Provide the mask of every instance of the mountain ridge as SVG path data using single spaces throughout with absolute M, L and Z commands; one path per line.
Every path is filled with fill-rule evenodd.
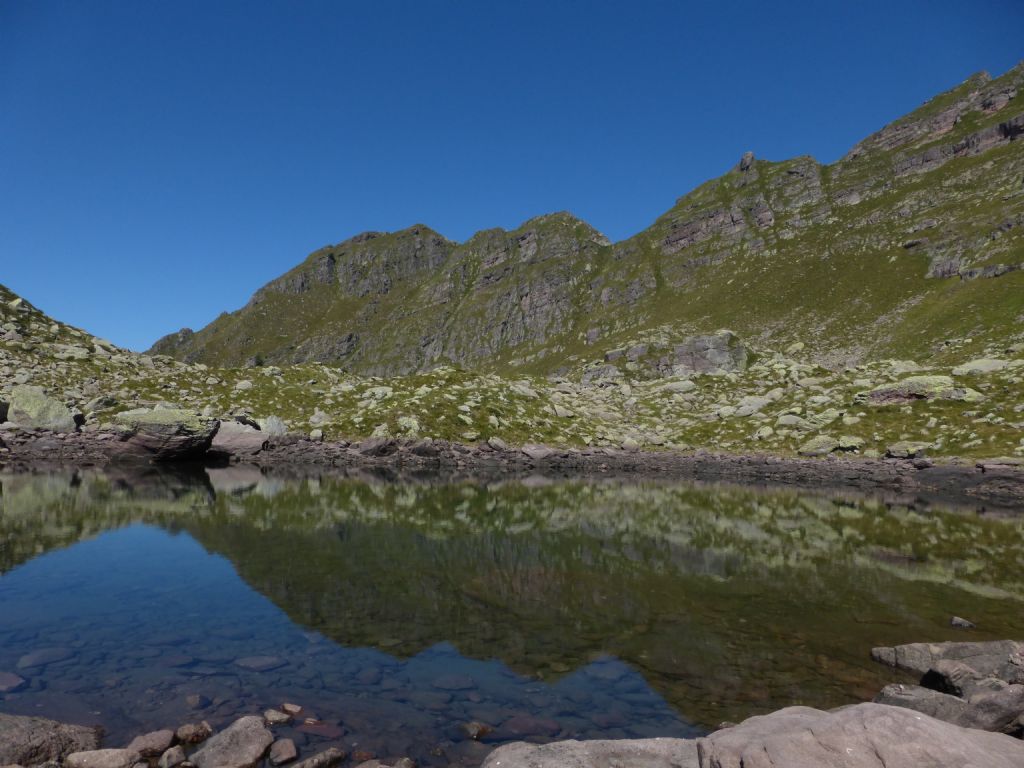
M 391 233 L 366 232 L 319 250 L 257 291 L 245 306 L 194 332 L 187 328 L 159 340 L 150 351 L 189 361 L 231 365 L 323 361 L 360 373 L 391 375 L 451 364 L 498 370 L 557 371 L 565 362 L 584 362 L 633 337 L 664 332 L 677 336 L 740 324 L 744 333 L 777 344 L 816 333 L 829 342 L 820 359 L 831 364 L 853 363 L 875 354 L 921 354 L 962 324 L 953 315 L 993 294 L 1006 315 L 993 335 L 1010 333 L 1018 308 L 1007 289 L 966 288 L 944 298 L 933 280 L 1000 276 L 1020 287 L 1013 274 L 1024 261 L 1024 202 L 1019 185 L 1024 114 L 1018 107 L 1024 67 L 1019 65 L 997 79 L 979 73 L 860 141 L 841 159 L 825 166 L 807 155 L 780 161 L 758 160 L 748 153 L 730 171 L 691 190 L 643 231 L 613 244 L 586 222 L 566 212 L 536 216 L 513 229 L 490 228 L 457 243 L 422 223 Z M 823 309 L 816 301 L 824 286 L 844 308 Z M 936 333 L 920 341 L 912 337 L 931 321 Z M 847 328 L 842 315 L 853 307 L 857 329 Z M 747 322 L 751 305 L 760 308 L 760 323 Z M 881 332 L 870 327 L 878 318 L 893 318 Z M 891 327 L 906 323 L 917 328 L 911 334 Z

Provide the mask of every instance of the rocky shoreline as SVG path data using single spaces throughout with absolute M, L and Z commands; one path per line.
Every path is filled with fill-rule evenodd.
M 827 712 L 797 705 L 735 723 L 723 723 L 710 735 L 695 739 L 658 738 L 630 740 L 558 741 L 546 743 L 513 742 L 499 746 L 484 759 L 482 768 L 604 768 L 618 765 L 633 768 L 744 768 L 748 766 L 785 766 L 789 768 L 961 768 L 967 765 L 984 765 L 990 768 L 1019 768 L 1024 762 L 1024 642 L 1008 641 L 924 643 L 874 649 L 871 656 L 878 662 L 919 679 L 919 684 L 896 683 L 885 687 L 872 702 L 845 706 Z M 416 763 L 408 757 L 382 759 L 356 748 L 351 754 L 335 746 L 301 758 L 294 741 L 275 735 L 274 728 L 298 722 L 313 732 L 331 725 L 306 714 L 300 704 L 283 703 L 260 714 L 242 716 L 216 734 L 206 721 L 145 733 L 120 748 L 103 747 L 100 729 L 64 724 L 42 718 L 0 715 L 0 765 L 12 768 L 239 768 L 290 765 L 296 768 L 328 768 L 345 762 L 358 768 L 415 768 Z M 467 739 L 485 742 L 497 725 L 476 722 L 457 725 Z
M 876 459 L 861 457 L 784 457 L 767 454 L 730 454 L 705 451 L 651 450 L 613 448 L 568 448 L 535 444 L 511 446 L 498 439 L 477 443 L 461 443 L 442 440 L 374 437 L 354 442 L 316 440 L 294 434 L 265 432 L 245 422 L 205 420 L 196 427 L 186 421 L 195 416 L 167 410 L 172 419 L 153 423 L 137 422 L 123 429 L 58 432 L 0 423 L 0 466 L 16 472 L 65 467 L 164 465 L 199 462 L 210 466 L 253 465 L 268 471 L 300 472 L 305 468 L 321 471 L 360 469 L 412 473 L 512 477 L 536 474 L 559 476 L 614 476 L 775 486 L 805 486 L 824 491 L 854 491 L 898 500 L 984 508 L 1018 508 L 1024 504 L 1024 459 L 1007 457 L 978 461 L 939 461 L 913 456 Z

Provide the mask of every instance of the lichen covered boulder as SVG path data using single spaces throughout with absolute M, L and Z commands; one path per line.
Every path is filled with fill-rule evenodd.
M 25 385 L 19 385 L 12 389 L 7 417 L 9 421 L 22 427 L 67 433 L 76 431 L 76 423 L 70 410 L 61 402 L 47 395 L 41 387 Z
M 219 423 L 216 419 L 205 417 L 183 409 L 162 408 L 153 410 L 139 409 L 119 413 L 115 418 L 116 424 L 123 429 L 122 440 L 118 447 L 118 457 L 126 459 L 132 458 L 159 461 L 179 460 L 201 456 L 208 450 L 217 431 Z
M 901 403 L 924 399 L 938 399 L 968 402 L 977 402 L 985 398 L 982 394 L 970 388 L 957 386 L 951 377 L 942 375 L 923 375 L 909 377 L 896 382 L 885 384 L 857 395 L 857 400 L 879 403 Z

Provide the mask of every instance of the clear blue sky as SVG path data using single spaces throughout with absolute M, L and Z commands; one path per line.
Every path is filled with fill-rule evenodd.
M 487 226 L 512 228 L 533 215 L 569 209 L 617 241 L 639 231 L 694 186 L 729 169 L 746 149 L 773 160 L 808 153 L 827 163 L 840 157 L 855 141 L 981 69 L 1000 75 L 1024 56 L 1024 3 L 1020 0 L 843 0 L 720 2 L 422 0 L 346 2 L 81 1 L 0 0 L 0 281 L 58 318 L 138 350 L 181 326 L 201 327 L 222 311 L 242 306 L 255 289 L 300 261 L 310 251 L 368 229 L 395 230 L 420 221 L 459 241 Z

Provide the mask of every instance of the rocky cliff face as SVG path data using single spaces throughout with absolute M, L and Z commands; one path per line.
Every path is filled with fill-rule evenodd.
M 471 367 L 545 373 L 603 358 L 604 352 L 638 342 L 669 343 L 725 326 L 775 347 L 814 337 L 816 360 L 835 365 L 886 355 L 925 357 L 942 354 L 944 342 L 966 338 L 979 345 L 1015 338 L 1024 317 L 1024 65 L 997 79 L 979 74 L 862 141 L 837 163 L 825 166 L 808 157 L 769 163 L 747 153 L 732 170 L 681 198 L 646 231 L 613 245 L 592 227 L 564 212 L 530 220 L 514 231 L 487 230 L 458 245 L 421 224 L 396 233 L 367 233 L 311 254 L 302 264 L 259 290 L 247 305 L 197 332 L 185 330 L 161 339 L 151 351 L 191 362 L 226 365 L 323 361 L 369 375 L 407 373 L 450 363 Z

